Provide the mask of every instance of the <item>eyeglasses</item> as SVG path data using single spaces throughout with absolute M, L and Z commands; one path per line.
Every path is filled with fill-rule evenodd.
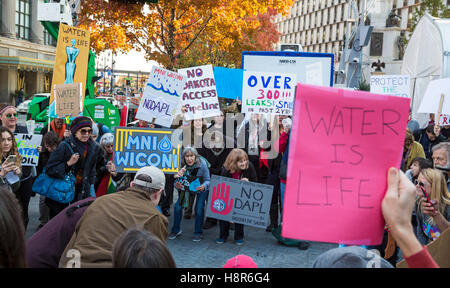
M 17 118 L 18 113 L 17 115 L 17 113 L 13 114 L 7 114 L 6 117 L 7 118 L 9 119 L 13 117 L 16 118 Z
M 92 133 L 92 129 L 81 129 L 79 130 L 82 135 L 89 134 L 90 134 Z

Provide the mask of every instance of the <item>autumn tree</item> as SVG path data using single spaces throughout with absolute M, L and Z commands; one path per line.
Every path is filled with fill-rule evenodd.
M 272 51 L 276 43 L 278 43 L 281 33 L 278 32 L 276 25 L 272 20 L 277 14 L 276 9 L 268 9 L 268 12 L 256 16 L 246 17 L 246 21 L 256 21 L 257 25 L 248 27 L 242 31 L 242 36 L 232 30 L 227 36 L 235 40 L 227 46 L 222 43 L 212 42 L 208 42 L 208 37 L 200 36 L 194 43 L 191 49 L 181 56 L 177 62 L 177 66 L 186 67 L 209 64 L 225 67 L 238 68 L 241 66 L 241 55 L 242 51 Z
M 255 43 L 268 36 L 260 35 L 256 39 L 257 29 L 261 24 L 259 16 L 268 13 L 286 13 L 296 0 L 161 0 L 156 4 L 126 4 L 122 1 L 112 0 L 89 0 L 82 3 L 79 19 L 81 26 L 91 31 L 91 38 L 92 48 L 97 52 L 109 50 L 126 53 L 132 49 L 143 50 L 147 59 L 155 60 L 168 69 L 176 68 L 178 59 L 184 55 L 196 45 L 203 45 L 207 44 L 215 51 L 239 51 L 230 48 L 242 46 L 254 47 Z

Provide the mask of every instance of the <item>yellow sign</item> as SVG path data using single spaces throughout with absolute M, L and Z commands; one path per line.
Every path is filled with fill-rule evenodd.
M 54 96 L 54 86 L 60 84 L 65 84 L 82 83 L 82 92 L 81 113 L 84 105 L 84 99 L 86 87 L 87 70 L 89 54 L 90 40 L 90 35 L 89 31 L 70 26 L 60 23 L 55 62 L 53 74 L 49 113 L 50 117 L 56 118 Z

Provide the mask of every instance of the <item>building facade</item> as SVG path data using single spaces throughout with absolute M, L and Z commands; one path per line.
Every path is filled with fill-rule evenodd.
M 281 34 L 280 43 L 297 43 L 302 45 L 304 52 L 312 52 L 333 53 L 335 57 L 335 72 L 339 65 L 340 57 L 344 47 L 346 38 L 350 36 L 353 26 L 358 22 L 358 12 L 365 10 L 367 15 L 365 23 L 374 27 L 370 40 L 369 45 L 363 48 L 362 63 L 362 80 L 368 82 L 372 73 L 399 74 L 406 45 L 404 41 L 404 35 L 408 34 L 412 23 L 413 11 L 422 1 L 418 0 L 385 0 L 365 1 L 357 0 L 353 1 L 343 0 L 296 0 L 287 17 L 277 16 L 276 23 Z M 357 8 L 357 12 L 352 9 L 351 1 Z
M 0 0 L 0 102 L 4 102 L 15 104 L 18 91 L 22 88 L 26 96 L 30 96 L 36 93 L 46 92 L 50 92 L 50 88 L 53 68 L 56 51 L 56 43 L 42 26 L 41 22 L 37 20 L 37 0 Z

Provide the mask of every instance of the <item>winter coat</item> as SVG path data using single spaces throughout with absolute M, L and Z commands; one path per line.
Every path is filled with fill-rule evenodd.
M 112 267 L 112 252 L 114 241 L 124 232 L 128 229 L 134 227 L 140 227 L 153 233 L 165 243 L 168 235 L 168 221 L 166 217 L 160 213 L 147 192 L 135 187 L 131 187 L 126 190 L 112 194 L 105 195 L 96 199 L 94 203 L 89 206 L 76 226 L 75 231 L 63 253 L 58 267 L 67 267 L 67 262 L 73 259 L 66 256 L 67 251 L 71 249 L 76 249 L 80 252 L 81 258 L 81 268 L 108 268 Z
M 252 163 L 249 160 L 248 164 L 248 168 L 245 170 L 241 171 L 240 179 L 245 178 L 249 179 L 250 182 L 256 182 L 258 181 L 258 177 L 255 169 Z M 221 172 L 221 176 L 229 178 L 233 178 L 232 175 L 233 174 L 229 171 L 224 167 L 223 167 Z
M 87 143 L 83 143 L 77 139 L 72 135 L 59 144 L 57 148 L 50 156 L 50 158 L 45 168 L 47 176 L 63 179 L 66 173 L 67 173 L 72 169 L 75 176 L 80 169 L 83 169 L 83 181 L 81 191 L 75 191 L 75 196 L 74 201 L 84 199 L 90 196 L 90 186 L 94 185 L 96 177 L 96 166 L 97 156 L 99 152 L 95 142 L 90 137 Z M 80 157 L 76 164 L 70 167 L 66 164 L 71 159 L 72 153 L 69 148 L 65 143 L 68 143 L 72 148 L 74 153 L 79 153 Z M 82 168 L 82 156 L 84 152 L 84 145 L 87 144 L 87 154 L 84 162 L 84 166 Z

